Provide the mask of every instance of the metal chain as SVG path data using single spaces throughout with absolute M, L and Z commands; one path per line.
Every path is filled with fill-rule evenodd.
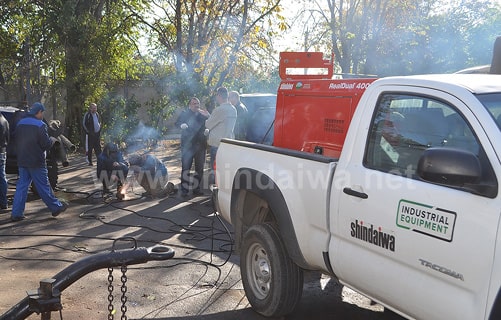
M 127 283 L 127 278 L 126 273 L 127 269 L 127 265 L 122 265 L 121 269 L 122 273 L 121 280 L 122 284 L 121 289 L 122 294 L 121 299 L 122 304 L 121 309 L 122 313 L 121 320 L 127 320 L 126 311 L 127 313 L 127 308 L 126 304 L 127 300 L 126 294 L 127 290 L 126 281 Z
M 108 268 L 109 273 L 108 278 L 108 293 L 109 291 L 108 298 L 109 303 L 108 306 L 108 320 L 113 320 L 115 311 L 114 312 L 113 299 L 114 299 L 113 292 L 113 268 L 109 267 L 111 268 Z

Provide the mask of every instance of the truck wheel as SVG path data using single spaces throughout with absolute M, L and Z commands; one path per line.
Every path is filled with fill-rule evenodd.
M 259 224 L 251 227 L 245 234 L 242 242 L 241 255 L 241 275 L 246 295 L 249 302 L 255 311 L 267 317 L 280 317 L 292 312 L 301 298 L 303 286 L 303 271 L 289 257 L 283 242 L 276 228 L 271 224 Z

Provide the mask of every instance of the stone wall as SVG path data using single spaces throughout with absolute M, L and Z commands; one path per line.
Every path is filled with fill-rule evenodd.
M 164 83 L 155 81 L 127 81 L 110 90 L 110 96 L 115 97 L 133 98 L 142 106 L 138 112 L 138 116 L 146 125 L 150 121 L 145 104 L 153 99 L 158 99 L 168 93 L 167 87 Z M 47 119 L 57 119 L 64 123 L 64 114 L 61 110 L 65 102 L 64 95 L 59 95 L 55 103 L 52 94 L 48 93 L 40 98 L 33 98 L 42 102 L 46 108 L 45 114 Z M 20 108 L 27 108 L 26 98 L 17 93 L 21 91 L 15 86 L 5 86 L 0 88 L 0 106 L 10 106 Z M 179 110 L 169 119 L 163 119 L 164 124 L 169 130 L 174 129 L 174 123 L 183 106 L 180 106 Z M 54 104 L 59 106 L 57 110 L 54 110 Z

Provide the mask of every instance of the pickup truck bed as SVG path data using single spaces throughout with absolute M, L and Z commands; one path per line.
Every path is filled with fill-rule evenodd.
M 246 230 L 239 227 L 256 220 L 267 211 L 272 211 L 275 222 L 281 226 L 281 233 L 289 253 L 295 262 L 303 268 L 329 271 L 323 259 L 322 252 L 327 250 L 329 235 L 327 228 L 329 224 L 328 204 L 332 180 L 337 160 L 319 155 L 265 145 L 226 139 L 222 141 L 218 151 L 230 156 L 224 163 L 218 166 L 216 181 L 226 181 L 218 185 L 232 188 L 227 190 L 221 190 L 218 194 L 222 196 L 230 195 L 231 199 L 219 198 L 217 202 L 224 207 L 220 208 L 221 212 L 231 212 L 231 216 L 225 216 L 238 230 L 235 236 L 236 248 L 239 248 L 243 234 Z M 316 204 L 314 209 L 307 204 L 311 202 L 303 202 L 304 197 Z M 252 151 L 252 157 L 246 157 L 242 159 L 241 155 Z M 316 251 L 306 250 L 311 247 L 325 249 Z M 229 164 L 237 163 L 239 167 L 233 167 Z M 229 183 L 226 179 L 233 179 L 233 183 Z

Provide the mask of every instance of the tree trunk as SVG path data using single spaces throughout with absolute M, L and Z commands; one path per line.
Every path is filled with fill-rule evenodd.
M 66 47 L 66 53 L 65 57 L 66 61 L 66 91 L 67 95 L 66 114 L 65 122 L 69 130 L 68 134 L 71 141 L 80 141 L 82 134 L 82 127 L 83 105 L 85 101 L 85 96 L 81 90 L 79 72 L 80 66 L 79 61 L 83 61 L 80 55 L 80 48 L 69 43 Z

